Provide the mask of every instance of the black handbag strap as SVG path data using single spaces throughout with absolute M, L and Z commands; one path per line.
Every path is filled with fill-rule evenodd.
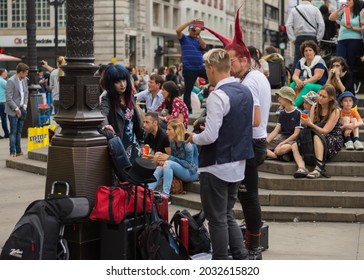
M 314 25 L 307 20 L 307 19 L 301 12 L 298 8 L 297 6 L 296 9 L 297 11 L 305 21 L 314 29 L 315 29 L 315 30 L 317 34 L 317 29 L 313 26 Z

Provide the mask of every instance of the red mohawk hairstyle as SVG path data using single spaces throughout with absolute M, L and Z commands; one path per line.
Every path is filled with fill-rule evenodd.
M 203 28 L 207 30 L 215 36 L 223 43 L 225 50 L 235 50 L 236 54 L 241 57 L 245 57 L 249 59 L 251 58 L 249 51 L 243 40 L 243 35 L 242 30 L 240 26 L 240 10 L 242 6 L 241 5 L 237 11 L 235 21 L 235 34 L 233 40 L 231 40 L 225 37 L 211 29 L 205 26 L 195 25 L 197 27 Z

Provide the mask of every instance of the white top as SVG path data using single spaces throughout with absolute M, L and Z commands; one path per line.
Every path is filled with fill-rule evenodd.
M 57 68 L 53 70 L 50 75 L 50 89 L 52 93 L 52 100 L 59 100 L 60 98 L 59 96 L 60 86 L 58 74 L 59 70 L 58 68 Z
M 18 78 L 19 85 L 19 89 L 21 97 L 20 104 L 21 108 L 24 104 L 24 95 L 25 97 L 23 85 L 22 81 Z
M 209 94 L 206 103 L 207 112 L 214 112 L 212 113 L 207 113 L 205 129 L 202 133 L 193 135 L 193 142 L 199 145 L 208 145 L 213 143 L 218 139 L 219 131 L 223 123 L 223 118 L 230 112 L 230 100 L 226 93 L 218 88 L 227 83 L 236 82 L 236 78 L 230 77 L 220 81 L 215 87 L 215 90 Z M 217 164 L 205 167 L 200 167 L 198 172 L 207 172 L 212 174 L 224 181 L 229 182 L 236 182 L 244 180 L 245 166 L 245 160 L 229 163 L 221 164 Z
M 297 36 L 301 36 L 305 35 L 312 36 L 316 36 L 318 41 L 322 39 L 324 35 L 325 29 L 325 24 L 323 18 L 319 9 L 313 5 L 308 1 L 302 1 L 300 5 L 297 6 L 299 10 L 305 17 L 315 28 L 315 29 L 309 25 L 297 11 L 296 8 L 293 8 L 288 16 L 288 18 L 285 25 L 287 30 L 287 34 L 290 41 L 294 42 Z
M 267 128 L 271 103 L 271 88 L 268 80 L 266 76 L 259 71 L 253 69 L 245 78 L 242 82 L 243 85 L 247 86 L 250 90 L 253 96 L 254 106 L 260 106 L 260 125 L 257 127 L 253 127 L 253 138 L 256 139 L 267 138 Z

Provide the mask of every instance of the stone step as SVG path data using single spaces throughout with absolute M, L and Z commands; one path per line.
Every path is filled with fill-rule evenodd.
M 259 187 L 261 188 L 273 190 L 286 190 L 298 191 L 302 190 L 309 191 L 326 191 L 349 192 L 364 192 L 364 177 L 354 177 L 332 176 L 329 180 L 326 178 L 319 178 L 314 180 L 303 178 L 305 179 L 296 179 L 291 175 L 282 175 L 271 173 L 263 172 L 259 172 Z
M 272 173 L 264 172 L 259 172 L 259 188 L 270 190 L 299 191 L 309 191 L 346 192 L 364 192 L 364 177 L 332 176 L 329 180 L 326 178 L 319 178 L 314 180 L 303 178 L 305 179 L 296 179 L 291 175 L 281 175 Z M 184 183 L 184 189 L 188 192 L 200 193 L 200 182 L 198 181 L 188 183 Z
M 317 191 L 295 191 L 273 190 L 259 189 L 259 197 L 261 205 L 268 206 L 312 207 L 356 208 L 363 207 L 364 203 L 364 192 L 339 192 Z
M 49 146 L 33 150 L 28 152 L 28 158 L 34 160 L 45 162 L 47 162 L 48 158 L 48 150 Z
M 331 207 L 354 208 L 361 208 L 364 204 L 364 190 L 356 192 L 336 191 L 327 190 L 323 191 L 315 190 L 306 190 L 306 188 L 299 190 L 286 189 L 280 190 L 265 189 L 260 186 L 259 191 L 259 199 L 262 206 L 285 206 L 308 207 Z M 200 187 L 197 181 L 184 187 L 184 191 L 200 194 Z
M 6 167 L 19 170 L 37 174 L 46 176 L 47 172 L 47 162 L 37 160 L 29 159 L 26 155 L 21 157 L 17 157 L 13 159 L 7 159 L 6 162 Z
M 345 208 L 323 207 L 299 207 L 277 206 L 262 206 L 262 219 L 269 221 L 289 221 L 332 222 L 364 222 L 364 208 Z M 186 193 L 188 194 L 172 195 L 172 203 L 184 207 L 195 209 L 202 209 L 202 207 L 199 194 L 191 192 Z M 242 219 L 244 218 L 240 203 L 237 202 L 234 207 L 234 211 L 236 219 Z
M 355 176 L 360 177 L 364 176 L 364 162 L 328 162 L 326 166 L 327 173 L 331 176 Z M 293 175 L 297 169 L 296 163 L 292 162 L 282 162 L 275 160 L 267 160 L 259 167 L 259 171 L 273 173 L 283 175 L 289 175 L 293 176 Z M 328 177 L 326 180 L 331 181 Z

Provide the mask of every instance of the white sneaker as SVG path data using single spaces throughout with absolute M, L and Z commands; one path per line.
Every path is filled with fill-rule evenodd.
M 354 145 L 352 141 L 350 140 L 348 141 L 345 143 L 344 143 L 346 150 L 354 150 Z
M 364 150 L 364 146 L 362 142 L 358 140 L 356 140 L 353 144 L 355 149 L 358 150 Z

